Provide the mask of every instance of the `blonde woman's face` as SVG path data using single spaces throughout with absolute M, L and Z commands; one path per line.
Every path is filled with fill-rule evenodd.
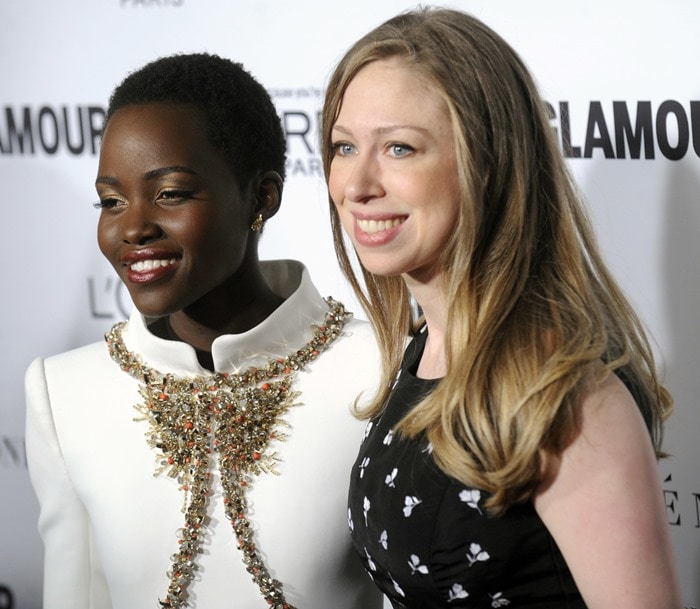
M 425 78 L 395 59 L 371 62 L 357 74 L 346 89 L 339 114 L 332 131 L 333 156 L 329 176 L 329 191 L 344 227 L 366 269 L 378 275 L 398 275 L 424 283 L 435 278 L 437 260 L 457 222 L 459 194 L 456 157 L 452 128 L 447 105 Z

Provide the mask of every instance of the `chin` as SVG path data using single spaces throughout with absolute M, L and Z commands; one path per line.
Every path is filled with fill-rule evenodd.
M 394 265 L 384 258 L 380 259 L 370 256 L 369 256 L 364 259 L 360 258 L 361 266 L 367 271 L 375 275 L 388 277 L 399 276 L 407 272 L 408 272 L 405 268 Z
M 397 270 L 391 269 L 384 266 L 376 265 L 369 266 L 363 265 L 364 269 L 374 275 L 384 277 L 394 277 L 403 276 L 404 272 Z
M 142 298 L 132 298 L 133 306 L 141 315 L 151 318 L 157 318 L 169 315 L 173 312 L 170 308 L 163 306 L 163 302 L 157 299 L 151 300 L 145 300 Z

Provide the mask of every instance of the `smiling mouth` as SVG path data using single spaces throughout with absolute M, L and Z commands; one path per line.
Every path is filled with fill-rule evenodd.
M 405 218 L 393 218 L 395 219 L 381 220 L 371 220 L 357 219 L 357 224 L 360 230 L 365 233 L 373 234 L 391 229 L 397 227 L 405 221 Z
M 177 258 L 173 258 L 169 259 L 165 259 L 155 260 L 151 259 L 138 261 L 129 265 L 129 269 L 134 272 L 145 272 L 169 266 L 177 262 Z

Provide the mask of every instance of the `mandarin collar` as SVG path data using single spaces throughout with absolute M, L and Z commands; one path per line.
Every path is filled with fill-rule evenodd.
M 285 300 L 271 315 L 260 324 L 241 334 L 227 334 L 216 338 L 212 345 L 212 354 L 216 372 L 237 372 L 251 366 L 263 366 L 272 358 L 283 357 L 299 349 L 312 338 L 314 324 L 320 325 L 329 309 L 312 282 L 305 266 L 299 262 L 291 260 L 261 261 L 262 273 L 271 289 Z M 148 329 L 148 319 L 135 310 L 129 320 L 123 335 L 126 347 L 131 351 L 139 354 L 144 364 L 161 372 L 168 372 L 179 375 L 208 375 L 212 373 L 199 364 L 195 349 L 185 342 L 160 339 Z

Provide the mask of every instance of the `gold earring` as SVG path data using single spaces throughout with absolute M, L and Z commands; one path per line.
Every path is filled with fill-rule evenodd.
M 259 214 L 254 221 L 250 228 L 254 232 L 258 232 L 262 229 L 264 222 L 262 214 Z

